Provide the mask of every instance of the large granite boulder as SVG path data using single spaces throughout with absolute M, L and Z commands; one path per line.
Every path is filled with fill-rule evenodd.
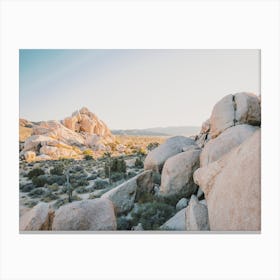
M 189 203 L 187 208 L 186 209 L 186 229 L 190 231 L 194 231 L 209 230 L 209 223 L 207 206 L 202 203 L 200 203 L 196 196 L 192 195 L 192 196 Z
M 200 166 L 204 166 L 214 161 L 215 161 L 235 147 L 239 145 L 254 133 L 258 128 L 258 127 L 245 124 L 239 125 L 231 127 L 222 132 L 219 136 L 207 142 L 202 151 L 200 155 Z
M 102 195 L 102 198 L 110 199 L 113 203 L 118 214 L 123 214 L 129 212 L 133 207 L 135 202 L 143 197 L 144 194 L 152 191 L 153 187 L 153 180 L 152 171 L 148 170 L 132 178 Z
M 57 231 L 66 231 L 70 230 L 75 231 L 82 230 L 99 231 L 116 230 L 117 227 L 113 204 L 110 200 L 102 198 L 99 198 L 91 200 L 76 201 L 62 206 L 55 212 L 55 216 L 53 220 L 52 230 Z
M 185 231 L 186 229 L 186 208 L 183 208 L 178 212 L 171 218 L 163 224 L 160 228 L 160 230 L 175 231 Z
M 196 145 L 194 140 L 193 139 L 182 136 L 176 136 L 168 139 L 162 144 L 150 152 L 148 154 L 144 162 L 144 168 L 147 170 L 152 170 L 155 172 L 161 173 L 161 171 L 166 160 L 171 157 L 177 154 L 182 152 L 184 148 L 192 145 Z
M 20 223 L 19 227 L 20 231 L 34 231 L 45 230 L 49 230 L 51 226 L 52 216 L 52 212 L 49 207 L 49 204 L 42 202 L 40 202 L 30 210 L 25 212 L 20 218 Z
M 251 93 L 242 92 L 234 95 L 228 95 L 223 98 L 214 106 L 210 119 L 210 129 L 211 139 L 216 137 L 225 130 L 230 127 L 240 124 L 260 125 L 261 121 L 261 110 L 259 100 L 257 96 Z
M 179 198 L 185 197 L 189 197 L 196 192 L 197 188 L 196 184 L 193 181 L 193 173 L 199 166 L 199 157 L 201 150 L 196 146 L 192 146 L 185 152 L 183 152 L 169 158 L 165 163 L 162 171 L 160 191 L 160 195 L 165 196 L 175 196 Z
M 202 189 L 206 197 L 208 208 L 210 224 L 210 229 L 220 231 L 259 231 L 261 226 L 261 142 L 261 131 L 259 128 L 254 134 L 237 147 L 216 161 L 195 171 L 194 176 L 194 180 Z

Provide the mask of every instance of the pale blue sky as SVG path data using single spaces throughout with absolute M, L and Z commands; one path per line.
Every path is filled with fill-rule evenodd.
M 81 107 L 85 106 L 95 113 L 112 129 L 146 128 L 161 126 L 172 126 L 195 125 L 200 126 L 203 121 L 208 118 L 215 103 L 225 95 L 242 91 L 248 91 L 260 94 L 259 81 L 260 66 L 259 61 L 259 51 L 255 50 L 19 50 L 20 93 L 20 117 L 35 121 L 57 119 L 62 119 Z

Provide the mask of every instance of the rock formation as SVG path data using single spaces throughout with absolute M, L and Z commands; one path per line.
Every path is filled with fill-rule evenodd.
M 63 157 L 76 157 L 80 155 L 82 150 L 88 148 L 95 150 L 99 150 L 104 148 L 104 144 L 114 141 L 114 137 L 111 133 L 109 129 L 103 121 L 99 120 L 97 116 L 84 107 L 80 110 L 73 113 L 71 117 L 67 117 L 62 121 L 45 121 L 37 123 L 33 123 L 23 119 L 20 119 L 20 140 L 24 142 L 21 155 L 25 157 L 24 152 L 29 151 L 35 152 L 41 161 L 47 156 L 54 160 Z M 28 129 L 28 133 L 24 130 Z
M 192 139 L 182 136 L 176 136 L 170 138 L 166 140 L 166 142 L 156 148 L 149 153 L 146 158 L 144 164 L 144 168 L 147 170 L 152 170 L 155 172 L 161 173 L 164 164 L 167 159 L 177 154 L 182 152 L 184 148 L 188 146 L 195 145 L 195 141 Z
M 96 198 L 98 199 L 79 201 L 73 202 L 64 206 L 61 206 L 56 212 L 54 217 L 52 226 L 52 230 L 58 231 L 79 230 L 89 230 L 93 231 L 106 230 L 116 230 L 116 221 L 113 204 L 110 200 L 106 199 L 100 199 Z
M 162 172 L 161 180 L 160 193 L 163 196 L 176 196 L 179 198 L 185 197 L 189 197 L 197 190 L 197 186 L 193 183 L 193 173 L 199 166 L 199 161 L 200 149 L 196 146 L 192 145 L 186 152 L 183 152 L 169 158 L 165 163 Z
M 231 230 L 240 231 L 256 231 L 260 230 L 261 222 L 261 191 L 260 168 L 261 164 L 260 149 L 260 128 L 254 134 L 239 146 L 232 150 L 230 153 L 226 154 L 218 160 L 204 167 L 198 169 L 194 174 L 194 181 L 201 187 L 205 194 L 207 202 L 211 230 L 222 230 L 227 231 Z

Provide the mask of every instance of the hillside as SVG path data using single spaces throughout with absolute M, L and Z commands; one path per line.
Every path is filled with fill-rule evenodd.
M 191 126 L 172 126 L 168 127 L 159 127 L 143 129 L 139 129 L 119 130 L 112 130 L 113 135 L 125 135 L 154 136 L 173 136 L 177 135 L 184 136 L 192 136 L 198 134 L 200 129 L 199 127 Z

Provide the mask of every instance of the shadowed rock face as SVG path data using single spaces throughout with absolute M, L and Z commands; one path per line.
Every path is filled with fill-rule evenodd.
M 261 159 L 260 155 L 261 147 L 260 141 L 261 131 L 259 128 L 255 133 L 240 145 L 224 156 L 220 159 L 204 167 L 198 169 L 194 174 L 194 180 L 201 188 L 204 192 L 206 197 L 208 208 L 210 224 L 210 229 L 228 231 L 232 230 L 239 231 L 256 231 L 260 230 L 261 224 L 261 180 L 260 175 Z
M 192 195 L 191 199 L 187 208 L 186 209 L 186 229 L 190 231 L 210 230 L 209 229 L 209 225 L 208 214 L 207 206 L 199 202 L 196 196 Z
M 193 139 L 182 136 L 175 136 L 177 137 L 172 137 L 168 139 L 162 144 L 150 152 L 148 154 L 145 160 L 144 164 L 144 168 L 147 170 L 152 170 L 155 172 L 161 173 L 164 164 L 167 159 L 177 154 L 182 152 L 184 148 L 194 145 L 196 145 L 194 140 Z

